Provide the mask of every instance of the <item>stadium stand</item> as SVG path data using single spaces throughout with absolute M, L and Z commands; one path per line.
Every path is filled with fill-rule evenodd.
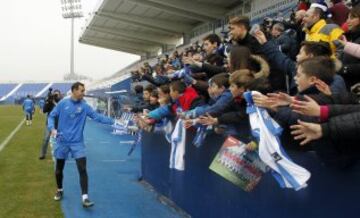
M 54 83 L 48 88 L 52 88 L 54 90 L 60 90 L 60 92 L 65 94 L 69 91 L 70 91 L 72 82 L 67 82 L 69 83 Z M 45 97 L 47 93 L 48 92 L 43 92 L 45 93 L 41 94 L 41 97 Z
M 5 96 L 17 86 L 17 84 L 15 83 L 13 84 L 0 84 L 0 99 L 1 99 Z
M 6 84 L 0 84 L 0 102 L 3 104 L 13 103 L 17 100 L 22 99 L 28 95 L 30 95 L 35 98 L 42 98 L 46 97 L 48 93 L 48 89 L 51 88 L 54 90 L 60 90 L 62 94 L 63 93 L 66 94 L 70 89 L 72 82 L 62 82 L 58 83 L 21 83 L 17 84 L 13 83 Z
M 24 84 L 14 93 L 10 96 L 8 97 L 16 98 L 20 98 L 25 96 L 28 95 L 34 96 L 42 90 L 47 84 L 48 83 L 39 83 L 31 84 L 25 83 L 27 84 Z
M 121 75 L 129 75 L 131 71 L 137 70 L 146 63 L 149 63 L 152 67 L 159 61 L 159 57 L 169 54 L 176 50 L 180 53 L 193 44 L 197 42 L 210 33 L 215 33 L 221 35 L 226 31 L 229 17 L 240 14 L 251 17 L 251 23 L 259 22 L 266 17 L 289 16 L 297 4 L 298 0 L 281 0 L 269 1 L 265 0 L 245 1 L 235 1 L 231 0 L 215 1 L 188 1 L 180 3 L 178 2 L 172 6 L 161 1 L 155 3 L 145 0 L 120 1 L 114 0 L 109 0 L 99 5 L 90 16 L 82 33 L 79 40 L 80 43 L 136 54 L 141 56 L 141 60 L 137 62 L 133 63 L 117 72 L 110 77 L 89 85 L 89 90 L 102 89 L 104 85 L 110 86 L 125 79 Z M 107 25 L 99 25 L 104 22 Z

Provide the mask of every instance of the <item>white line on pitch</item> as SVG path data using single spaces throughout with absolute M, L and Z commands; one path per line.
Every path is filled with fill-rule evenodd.
M 25 119 L 23 119 L 18 125 L 10 134 L 0 145 L 0 153 L 2 150 L 8 143 L 13 137 L 21 127 L 25 121 Z

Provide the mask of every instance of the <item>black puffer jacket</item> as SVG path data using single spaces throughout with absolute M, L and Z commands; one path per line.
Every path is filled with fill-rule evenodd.
M 330 118 L 333 117 L 345 114 L 347 114 L 355 112 L 360 112 L 360 104 L 345 104 L 347 105 L 341 104 L 335 104 L 331 105 L 328 105 L 329 111 L 329 116 Z
M 334 140 L 340 140 L 344 139 L 349 140 L 349 139 L 353 140 L 357 140 L 359 138 L 360 132 L 360 109 L 356 112 L 350 113 L 332 117 L 326 123 L 322 123 L 321 125 L 323 133 L 323 137 L 328 137 Z
M 321 139 L 313 141 L 311 144 L 319 158 L 328 166 L 339 168 L 347 168 L 355 164 L 360 158 L 360 148 L 357 140 L 360 133 L 360 112 L 353 112 L 355 113 L 350 113 L 332 117 L 326 122 L 321 124 L 322 130 L 323 135 Z
M 209 55 L 208 54 L 205 60 L 208 63 L 212 65 L 219 66 L 223 66 L 224 64 L 224 56 L 220 54 L 217 52 Z

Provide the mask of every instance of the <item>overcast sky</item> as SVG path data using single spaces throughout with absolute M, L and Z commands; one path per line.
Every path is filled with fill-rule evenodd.
M 70 20 L 66 20 L 62 18 L 60 0 L 10 0 L 1 2 L 0 25 L 1 30 L 0 37 L 0 81 L 41 81 L 62 80 L 64 74 L 69 73 L 70 63 Z M 75 20 L 75 72 L 81 74 L 89 76 L 95 79 L 99 79 L 111 75 L 120 69 L 139 59 L 139 56 L 83 44 L 78 43 L 79 35 L 84 24 L 89 12 L 92 12 L 100 0 L 82 0 L 85 18 Z

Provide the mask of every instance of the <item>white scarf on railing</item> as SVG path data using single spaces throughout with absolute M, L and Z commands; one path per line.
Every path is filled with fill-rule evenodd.
M 186 132 L 185 128 L 181 119 L 179 119 L 176 124 L 175 128 L 171 136 L 171 147 L 170 162 L 170 166 L 168 167 L 173 168 L 179 170 L 184 170 L 185 168 L 185 159 L 184 161 L 185 150 Z

